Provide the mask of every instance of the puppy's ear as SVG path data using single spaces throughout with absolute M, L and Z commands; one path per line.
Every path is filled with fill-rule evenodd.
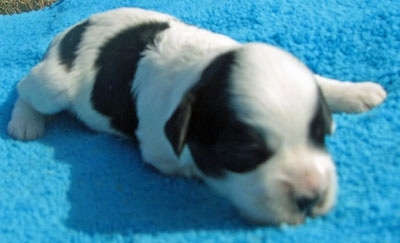
M 192 112 L 194 97 L 189 91 L 183 98 L 181 102 L 165 125 L 164 129 L 166 136 L 168 139 L 177 156 L 180 155 L 186 142 L 190 121 L 192 114 Z

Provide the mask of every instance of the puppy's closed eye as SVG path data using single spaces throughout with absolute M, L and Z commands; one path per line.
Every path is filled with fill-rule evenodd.
M 255 129 L 243 124 L 238 124 L 225 133 L 220 137 L 221 143 L 216 144 L 215 152 L 220 155 L 221 159 L 225 162 L 224 167 L 231 171 L 240 173 L 255 169 L 258 165 L 268 160 L 273 155 L 273 151 L 269 148 L 264 139 Z
M 193 156 L 198 162 L 198 166 L 205 171 L 215 176 L 221 176 L 225 170 L 240 173 L 246 172 L 254 169 L 259 165 L 266 161 L 273 155 L 273 151 L 268 147 L 263 138 L 257 131 L 243 124 L 238 123 L 238 124 L 226 128 L 218 134 L 216 136 L 216 140 L 210 144 L 203 144 L 196 142 L 191 143 L 191 149 Z

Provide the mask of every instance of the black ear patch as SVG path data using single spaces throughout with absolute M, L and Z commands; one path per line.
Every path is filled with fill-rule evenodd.
M 65 66 L 68 72 L 72 67 L 74 62 L 77 56 L 77 51 L 83 35 L 87 28 L 90 24 L 91 23 L 87 20 L 75 26 L 70 30 L 68 31 L 61 41 L 59 47 L 59 55 L 61 64 L 65 65 Z
M 208 140 L 215 135 L 214 129 L 219 129 L 218 127 L 223 126 L 223 120 L 227 119 L 227 112 L 224 105 L 226 96 L 227 84 L 226 80 L 231 66 L 233 64 L 234 56 L 233 52 L 229 52 L 217 57 L 214 61 L 213 60 L 203 72 L 201 77 L 197 84 L 186 93 L 181 102 L 164 128 L 166 135 L 175 151 L 178 156 L 188 138 L 189 132 L 191 131 L 191 137 L 196 136 L 200 136 L 204 139 Z M 205 129 L 209 126 L 209 129 L 202 131 L 199 129 Z
M 320 88 L 318 86 L 318 98 L 316 111 L 314 116 L 310 124 L 309 133 L 310 140 L 317 146 L 324 147 L 325 142 L 324 141 L 325 135 L 328 135 L 332 133 L 332 129 L 333 121 L 332 114 Z
M 192 94 L 188 93 L 182 100 L 180 104 L 170 118 L 166 124 L 164 129 L 167 137 L 177 156 L 179 156 L 182 151 L 187 139 L 187 134 L 189 129 L 190 119 L 192 115 L 192 105 L 194 98 Z
M 165 133 L 178 156 L 184 145 L 187 144 L 195 162 L 199 169 L 208 176 L 217 177 L 223 176 L 226 171 L 231 171 L 239 173 L 249 171 L 254 169 L 260 164 L 266 161 L 272 153 L 268 148 L 262 136 L 258 132 L 256 128 L 246 125 L 238 119 L 231 103 L 232 72 L 236 64 L 236 51 L 230 51 L 215 58 L 204 70 L 198 83 L 186 93 L 181 103 L 165 126 Z

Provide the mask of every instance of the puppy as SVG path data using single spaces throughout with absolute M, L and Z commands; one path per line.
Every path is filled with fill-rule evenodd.
M 258 43 L 240 44 L 231 38 L 191 26 L 165 14 L 138 9 L 126 8 L 97 14 L 57 35 L 51 43 L 44 57 L 17 86 L 19 97 L 16 102 L 8 128 L 8 133 L 16 139 L 29 140 L 39 138 L 44 134 L 46 117 L 64 110 L 70 111 L 92 129 L 130 138 L 137 142 L 144 160 L 163 173 L 201 178 L 211 187 L 230 200 L 243 216 L 255 223 L 277 225 L 282 223 L 301 224 L 307 216 L 315 217 L 327 213 L 335 203 L 337 191 L 337 177 L 334 164 L 325 147 L 324 136 L 333 132 L 332 112 L 362 112 L 379 105 L 387 95 L 381 86 L 370 82 L 358 83 L 342 82 L 317 76 L 291 54 L 270 45 Z

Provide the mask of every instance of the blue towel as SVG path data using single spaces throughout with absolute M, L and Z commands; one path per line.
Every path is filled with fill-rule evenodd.
M 0 242 L 238 242 L 400 242 L 400 0 L 343 1 L 327 0 L 260 0 L 256 1 L 198 0 L 165 1 L 161 0 L 101 0 L 97 1 L 62 0 L 43 10 L 9 16 L 0 16 Z M 317 73 L 329 77 L 352 81 L 373 80 L 383 85 L 389 94 L 384 104 L 366 114 L 335 114 L 337 132 L 327 139 L 328 147 L 337 164 L 340 188 L 337 206 L 325 216 L 308 220 L 301 226 L 263 227 L 250 225 L 241 219 L 233 207 L 198 181 L 162 175 L 141 161 L 138 150 L 129 142 L 106 134 L 95 133 L 68 114 L 63 113 L 49 123 L 44 138 L 30 142 L 15 141 L 7 135 L 6 128 L 16 96 L 15 85 L 42 57 L 51 39 L 59 32 L 94 13 L 120 7 L 139 7 L 165 12 L 194 25 L 228 35 L 242 42 L 256 41 L 274 44 L 293 53 Z

